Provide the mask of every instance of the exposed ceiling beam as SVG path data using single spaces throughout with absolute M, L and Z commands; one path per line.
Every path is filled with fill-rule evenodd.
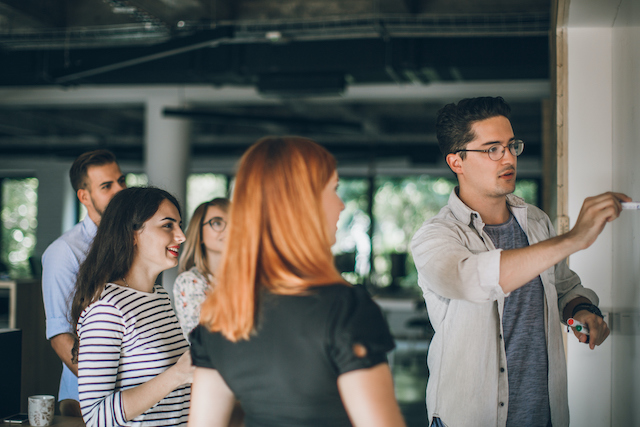
M 17 30 L 23 28 L 35 28 L 37 29 L 45 27 L 48 23 L 40 20 L 28 13 L 6 4 L 0 3 L 0 30 L 8 32 Z
M 49 0 L 33 0 L 29 1 L 19 0 L 2 0 L 4 6 L 13 10 L 17 11 L 23 16 L 27 16 L 32 20 L 50 28 L 60 28 L 68 25 L 67 14 L 68 1 L 58 1 L 54 2 Z
M 46 88 L 33 87 L 19 88 L 0 87 L 0 105 L 12 106 L 89 105 L 144 105 L 147 100 L 157 98 L 166 99 L 169 105 L 173 103 L 183 105 L 204 103 L 209 106 L 222 105 L 279 105 L 282 101 L 276 98 L 264 98 L 252 87 L 229 87 L 217 88 L 207 85 L 175 85 L 137 86 L 134 91 L 130 86 L 113 86 L 107 87 L 87 86 L 67 88 L 50 87 Z M 452 102 L 464 97 L 499 95 L 510 101 L 539 100 L 550 96 L 549 80 L 522 80 L 506 82 L 501 81 L 485 82 L 435 83 L 423 86 L 386 84 L 376 85 L 350 85 L 342 96 L 316 97 L 305 97 L 306 102 L 315 103 L 386 102 L 392 101 L 413 102 L 437 101 L 444 102 Z

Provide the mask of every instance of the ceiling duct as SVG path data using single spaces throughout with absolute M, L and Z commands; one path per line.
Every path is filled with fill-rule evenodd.
M 268 34 L 279 32 L 284 41 L 300 41 L 360 38 L 377 38 L 385 34 L 395 37 L 422 37 L 515 36 L 542 36 L 548 33 L 550 25 L 550 13 L 502 13 L 500 14 L 445 14 L 411 15 L 402 14 L 390 15 L 352 16 L 298 20 L 276 20 L 234 23 L 236 40 L 270 42 Z
M 306 132 L 320 132 L 328 134 L 362 134 L 363 128 L 361 123 L 352 121 L 321 119 L 315 119 L 302 116 L 291 115 L 287 116 L 267 115 L 260 115 L 247 113 L 237 114 L 225 113 L 213 110 L 190 108 L 172 108 L 168 107 L 163 110 L 164 117 L 181 117 L 204 122 L 213 122 L 258 128 L 277 126 L 285 127 L 298 131 L 302 129 Z
M 275 73 L 273 74 L 261 74 L 258 78 L 257 88 L 260 93 L 265 96 L 277 96 L 281 97 L 296 96 L 339 95 L 343 93 L 346 87 L 346 82 L 344 74 L 340 73 Z
M 207 32 L 213 27 L 223 26 L 232 27 L 234 35 L 233 43 L 278 43 L 298 41 L 361 39 L 379 38 L 384 34 L 391 37 L 430 37 L 511 36 L 515 37 L 532 36 L 547 36 L 550 25 L 549 13 L 533 13 L 422 15 L 365 16 L 359 17 L 325 18 L 310 20 L 279 20 L 248 22 L 234 21 L 213 24 L 187 20 L 171 30 L 164 22 L 137 8 L 133 14 L 138 23 L 57 29 L 49 28 L 38 28 L 6 31 L 0 28 L 0 48 L 22 50 L 49 48 L 77 48 L 152 44 L 201 32 Z M 131 11 L 133 7 L 120 0 L 111 6 L 117 11 Z M 272 36 L 276 33 L 280 34 L 275 40 Z

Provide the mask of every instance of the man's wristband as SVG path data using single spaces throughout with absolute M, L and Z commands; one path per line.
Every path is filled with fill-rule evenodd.
M 572 317 L 576 317 L 575 316 L 576 313 L 582 310 L 585 310 L 597 315 L 603 318 L 602 312 L 600 310 L 596 305 L 589 303 L 578 303 L 573 309 L 572 313 Z

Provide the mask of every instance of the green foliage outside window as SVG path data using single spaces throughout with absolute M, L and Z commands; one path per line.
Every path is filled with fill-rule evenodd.
M 436 178 L 422 175 L 407 177 L 377 177 L 373 211 L 375 219 L 375 225 L 373 242 L 375 274 L 371 279 L 372 283 L 380 287 L 390 286 L 394 279 L 391 274 L 392 270 L 392 258 L 405 265 L 395 267 L 405 271 L 406 275 L 397 279 L 396 285 L 417 291 L 417 275 L 410 252 L 410 241 L 423 222 L 438 213 L 441 208 L 447 203 L 450 193 L 456 184 L 455 180 L 444 178 Z
M 368 234 L 371 222 L 368 212 L 368 196 L 369 180 L 362 178 L 341 178 L 338 187 L 338 193 L 345 205 L 345 210 L 341 213 L 338 225 L 338 230 L 336 234 L 336 243 L 332 249 L 336 258 L 337 264 L 340 269 L 345 268 L 347 272 L 343 273 L 346 279 L 353 283 L 363 283 L 365 278 L 369 276 L 370 268 L 369 262 L 371 249 L 370 238 Z
M 404 268 L 406 275 L 397 281 L 400 286 L 417 289 L 417 275 L 410 253 L 410 240 L 422 223 L 436 214 L 447 203 L 449 195 L 456 183 L 453 179 L 431 177 L 425 175 L 409 177 L 376 177 L 373 205 L 374 224 L 373 245 L 369 236 L 371 221 L 369 216 L 368 197 L 370 180 L 366 178 L 341 178 L 338 192 L 345 204 L 338 226 L 337 242 L 332 251 L 339 257 L 346 254 L 350 270 L 344 275 L 354 283 L 369 282 L 382 288 L 391 284 L 392 256 L 403 261 L 392 253 L 407 254 Z M 0 247 L 0 260 L 7 268 L 10 275 L 17 278 L 30 276 L 29 258 L 35 249 L 37 220 L 37 198 L 38 182 L 37 178 L 15 179 L 2 179 L 2 243 Z M 224 197 L 227 193 L 227 176 L 215 174 L 191 174 L 187 183 L 187 199 L 185 217 L 189 218 L 198 204 L 216 197 Z M 537 205 L 539 184 L 537 180 L 526 179 L 517 181 L 515 193 L 529 203 Z M 146 174 L 127 174 L 127 186 L 147 185 Z M 374 264 L 373 275 L 370 263 L 372 249 L 374 254 Z
M 187 189 L 186 206 L 180 206 L 183 211 L 183 227 L 185 229 L 194 211 L 199 204 L 217 197 L 226 197 L 227 191 L 227 176 L 219 174 L 206 173 L 202 174 L 191 174 L 187 179 Z M 129 173 L 126 176 L 127 187 L 135 187 L 148 185 L 148 176 L 143 173 L 139 174 Z M 80 204 L 79 222 L 83 219 L 86 214 L 86 208 Z
M 191 174 L 187 180 L 187 194 L 186 207 L 182 207 L 186 210 L 183 214 L 183 218 L 184 230 L 186 226 L 194 211 L 200 204 L 218 197 L 227 197 L 227 176 L 218 174 L 207 173 L 203 174 Z
M 11 278 L 27 278 L 32 276 L 29 260 L 33 253 L 36 242 L 38 187 L 38 178 L 12 179 L 6 178 L 1 180 L 2 184 L 2 208 L 1 212 L 2 228 L 2 237 L 0 249 L 0 260 L 7 270 Z
M 522 180 L 517 180 L 516 184 L 516 188 L 514 194 L 524 199 L 528 203 L 533 205 L 538 206 L 538 195 L 539 185 L 538 181 L 531 179 L 524 179 Z
M 457 184 L 455 179 L 432 177 L 424 175 L 405 177 L 376 177 L 374 181 L 375 187 L 373 205 L 374 227 L 372 244 L 369 235 L 371 220 L 368 213 L 368 198 L 369 178 L 341 178 L 338 191 L 345 204 L 345 209 L 342 213 L 338 225 L 337 242 L 333 249 L 338 265 L 344 265 L 344 258 L 355 258 L 355 266 L 343 276 L 354 283 L 370 283 L 375 286 L 383 288 L 393 284 L 417 293 L 417 274 L 410 252 L 410 241 L 423 222 L 437 214 L 441 208 L 447 204 L 450 193 Z M 535 180 L 518 180 L 515 193 L 529 203 L 537 204 L 539 183 Z M 401 264 L 395 266 L 395 273 L 405 274 L 394 279 L 392 275 L 392 259 Z M 370 265 L 371 253 L 373 249 L 374 269 Z
M 148 178 L 146 174 L 142 173 L 137 174 L 133 173 L 127 173 L 125 177 L 127 187 L 134 187 L 147 186 L 148 184 Z

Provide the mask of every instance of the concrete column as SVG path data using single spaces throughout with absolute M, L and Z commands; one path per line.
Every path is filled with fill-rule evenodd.
M 75 208 L 76 196 L 70 183 L 68 175 L 71 163 L 67 162 L 49 161 L 39 166 L 35 175 L 38 179 L 38 225 L 36 233 L 36 245 L 33 255 L 39 259 L 50 243 L 75 225 Z
M 146 103 L 145 136 L 145 171 L 149 180 L 149 184 L 163 189 L 174 195 L 180 203 L 183 210 L 185 209 L 186 193 L 186 181 L 188 173 L 191 148 L 191 122 L 187 120 L 164 117 L 163 112 L 164 107 L 176 107 L 179 103 L 178 98 L 166 98 L 149 98 Z M 163 285 L 172 297 L 173 284 L 177 275 L 177 268 L 163 272 Z

